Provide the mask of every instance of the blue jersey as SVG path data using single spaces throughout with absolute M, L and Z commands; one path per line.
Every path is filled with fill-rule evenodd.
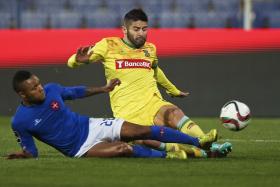
M 79 150 L 81 146 L 85 141 L 88 135 L 89 127 L 89 117 L 80 115 L 71 111 L 65 104 L 63 100 L 72 100 L 78 98 L 84 97 L 85 93 L 85 86 L 73 87 L 63 87 L 58 84 L 51 83 L 44 86 L 45 93 L 46 97 L 43 103 L 38 105 L 26 106 L 21 104 L 18 108 L 16 113 L 12 121 L 12 128 L 14 131 L 22 148 L 30 153 L 35 157 L 39 155 L 35 144 L 33 138 L 34 137 L 43 142 L 55 148 L 67 156 L 73 157 Z

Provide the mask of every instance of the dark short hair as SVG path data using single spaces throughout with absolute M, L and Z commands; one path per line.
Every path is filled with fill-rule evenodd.
M 32 76 L 32 73 L 28 72 L 30 71 L 26 71 L 20 70 L 22 71 L 17 71 L 14 76 L 13 79 L 13 81 L 12 82 L 14 91 L 17 92 L 21 91 L 21 89 L 22 89 L 20 85 L 21 85 L 21 83 L 28 79 Z
M 138 20 L 148 22 L 148 18 L 145 12 L 141 9 L 133 9 L 131 10 L 127 13 L 125 14 L 124 18 L 123 22 L 124 20 L 124 25 L 126 25 L 127 27 L 128 23 L 128 22 L 133 21 L 140 21 Z

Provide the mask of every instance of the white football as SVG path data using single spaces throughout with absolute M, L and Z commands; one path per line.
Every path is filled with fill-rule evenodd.
M 239 101 L 233 100 L 228 102 L 222 107 L 220 115 L 220 118 L 224 127 L 230 130 L 235 131 L 239 131 L 243 129 L 248 126 L 248 125 L 251 120 L 251 115 L 249 107 L 245 104 Z

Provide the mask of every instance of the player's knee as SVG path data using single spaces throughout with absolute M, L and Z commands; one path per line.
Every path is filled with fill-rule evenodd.
M 177 118 L 181 118 L 185 115 L 183 111 L 179 108 L 175 108 L 173 111 L 173 116 Z
M 177 108 L 171 108 L 167 110 L 165 114 L 164 119 L 165 124 L 175 128 L 176 125 L 179 120 L 185 115 L 183 111 L 179 108 L 175 107 Z
M 135 132 L 135 138 L 140 139 L 147 139 L 145 138 L 150 137 L 151 131 L 150 126 L 139 126 L 138 130 L 136 131 Z
M 149 126 L 134 125 L 132 130 L 129 133 L 129 137 L 130 135 L 131 139 L 135 140 L 144 139 L 150 136 L 150 131 L 151 131 Z
M 126 141 L 139 140 L 144 139 L 150 135 L 150 127 L 146 126 L 143 126 L 127 122 L 125 122 L 122 127 L 121 132 L 121 140 L 128 142 Z

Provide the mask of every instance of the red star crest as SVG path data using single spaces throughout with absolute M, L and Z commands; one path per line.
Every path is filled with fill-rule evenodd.
M 58 102 L 56 101 L 52 101 L 50 105 L 53 110 L 59 110 L 60 107 Z

